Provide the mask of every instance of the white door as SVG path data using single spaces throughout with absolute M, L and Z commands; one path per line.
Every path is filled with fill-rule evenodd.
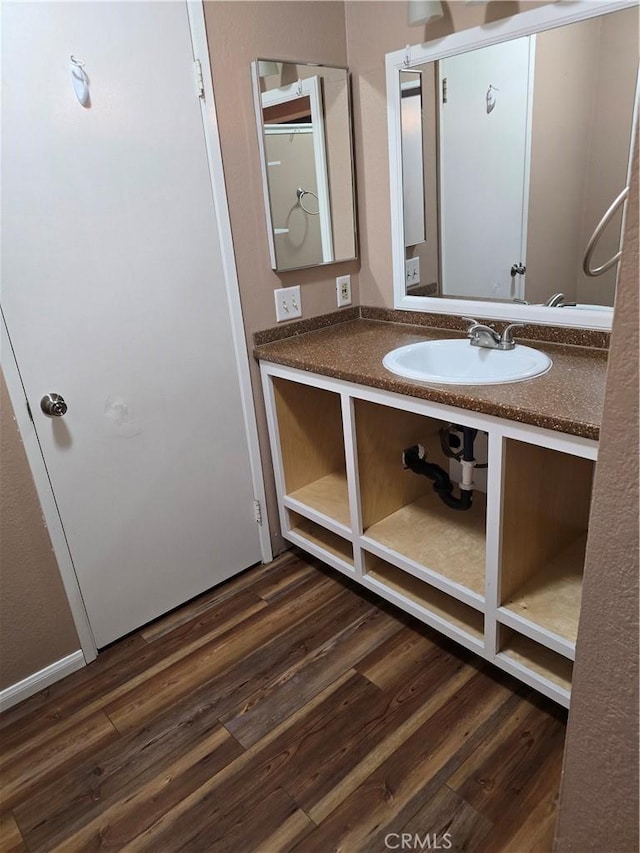
M 511 275 L 511 267 L 520 264 L 526 267 L 526 227 L 528 199 L 530 105 L 533 82 L 534 37 L 525 37 L 445 59 L 439 63 L 440 89 L 440 131 L 439 135 L 442 295 L 503 299 L 524 298 L 524 275 Z
M 2 3 L 2 308 L 95 639 L 99 648 L 252 564 L 261 557 L 245 428 L 200 107 L 197 93 L 186 3 L 6 3 Z M 90 103 L 81 106 L 73 91 L 69 56 L 83 63 L 90 85 Z M 69 409 L 63 418 L 50 418 L 41 413 L 41 398 L 50 391 L 63 395 Z

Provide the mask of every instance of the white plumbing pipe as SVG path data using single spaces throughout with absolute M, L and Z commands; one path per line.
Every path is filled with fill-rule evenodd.
M 462 477 L 459 485 L 461 490 L 472 491 L 474 487 L 473 477 L 475 465 L 475 460 L 470 461 L 460 460 Z

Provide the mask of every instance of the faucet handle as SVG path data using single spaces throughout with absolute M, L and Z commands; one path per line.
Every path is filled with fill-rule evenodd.
M 513 329 L 524 328 L 525 324 L 521 323 L 511 323 L 503 330 L 500 341 L 502 345 L 506 345 L 510 348 L 515 345 L 513 338 L 511 333 Z
M 469 322 L 472 326 L 476 325 L 481 326 L 492 329 L 495 327 L 493 322 L 482 323 L 482 322 L 470 317 L 461 317 L 462 320 Z
M 467 338 L 473 339 L 474 335 L 472 330 L 479 325 L 479 321 L 473 318 L 467 317 L 462 317 L 461 319 L 466 322 L 470 324 L 466 330 Z
M 471 324 L 467 330 L 469 334 L 474 327 L 480 327 L 490 331 L 494 331 L 494 323 L 484 323 L 473 318 L 469 317 L 462 317 L 461 319 Z

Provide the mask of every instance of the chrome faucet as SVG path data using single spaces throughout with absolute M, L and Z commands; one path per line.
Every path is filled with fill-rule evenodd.
M 560 292 L 552 295 L 544 304 L 545 306 L 550 307 L 572 307 L 577 304 L 574 302 L 566 302 L 564 294 Z
M 509 324 L 503 331 L 501 335 L 493 328 L 472 318 L 462 318 L 472 324 L 467 331 L 467 335 L 470 339 L 472 346 L 503 350 L 512 350 L 516 345 L 511 333 L 512 329 L 524 327 L 524 324 L 518 323 Z

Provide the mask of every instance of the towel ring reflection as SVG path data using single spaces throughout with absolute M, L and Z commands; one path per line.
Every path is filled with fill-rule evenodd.
M 617 210 L 625 201 L 629 193 L 629 188 L 627 185 L 613 202 L 603 216 L 593 233 L 587 245 L 583 262 L 583 270 L 587 276 L 596 277 L 602 274 L 619 262 L 622 252 L 618 251 L 610 260 L 598 267 L 594 268 L 591 267 L 591 259 L 599 239 L 608 224 Z
M 310 215 L 319 215 L 320 211 L 319 210 L 315 211 L 308 210 L 304 205 L 302 200 L 305 195 L 310 195 L 314 197 L 319 202 L 317 194 L 312 191 L 306 190 L 302 188 L 298 188 L 296 191 L 296 195 L 298 200 L 298 203 L 304 212 Z

